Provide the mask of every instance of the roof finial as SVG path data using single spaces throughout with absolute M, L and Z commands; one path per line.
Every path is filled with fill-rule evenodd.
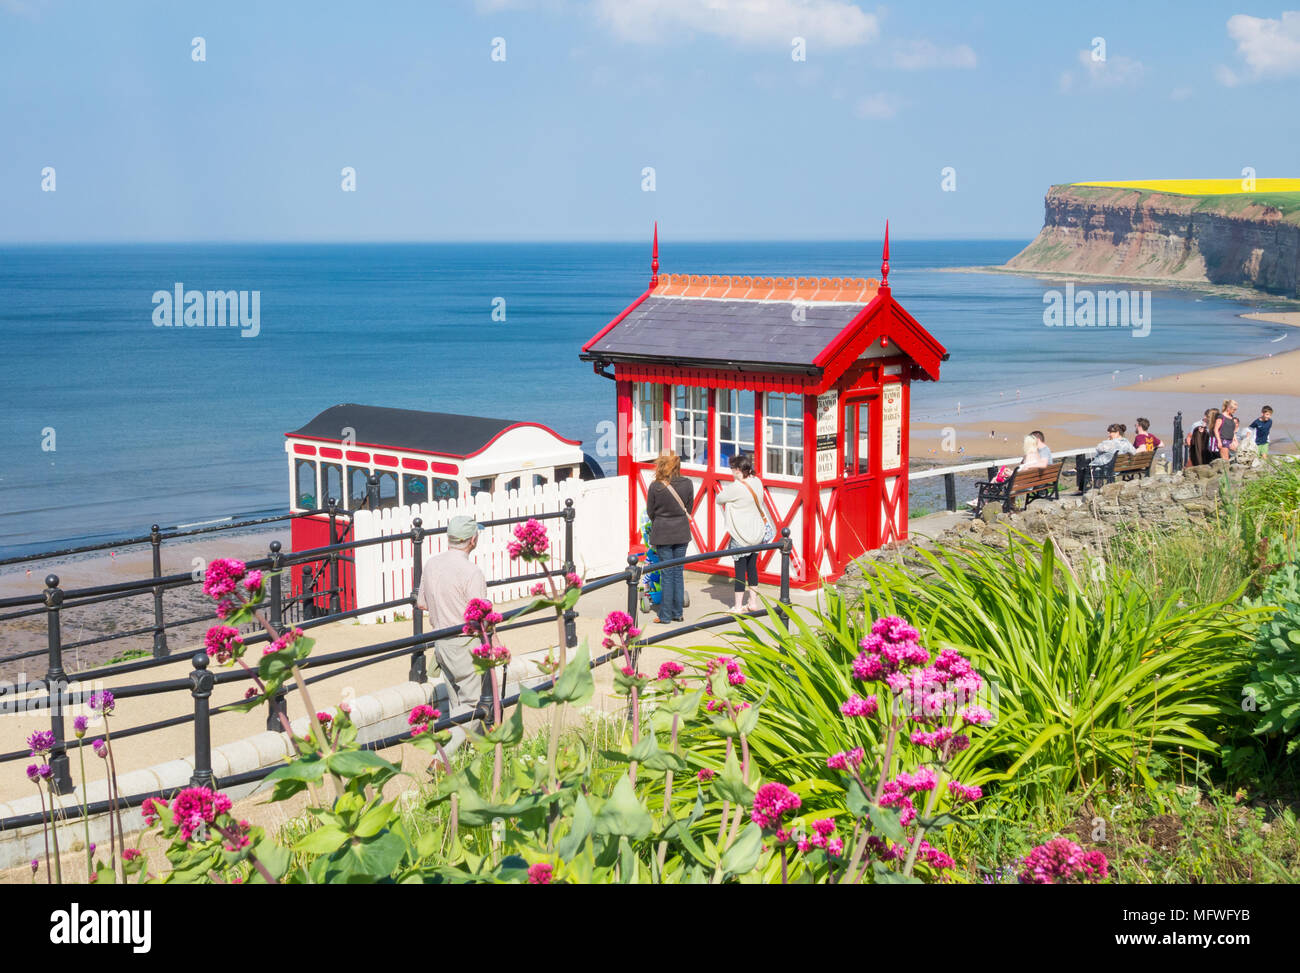
M 652 257 L 651 265 L 652 273 L 649 286 L 651 290 L 658 286 L 659 278 L 658 239 L 657 232 L 657 221 L 655 221 L 654 226 Z
M 881 282 L 881 287 L 888 287 L 889 261 L 889 223 L 887 218 L 884 237 L 881 272 L 882 277 Z

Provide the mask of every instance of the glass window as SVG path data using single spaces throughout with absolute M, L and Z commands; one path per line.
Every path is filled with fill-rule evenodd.
M 312 460 L 298 459 L 295 465 L 295 507 L 308 510 L 316 508 L 317 478 L 316 462 Z
M 487 477 L 469 481 L 471 497 L 476 496 L 481 493 L 491 494 L 494 489 L 494 477 Z
M 455 480 L 434 477 L 432 481 L 432 492 L 431 499 L 436 501 L 445 500 L 456 500 L 459 495 L 459 483 Z
M 335 500 L 339 508 L 343 508 L 343 480 L 342 465 L 333 463 L 321 463 L 321 509 L 327 509 L 329 499 Z
M 763 472 L 785 476 L 800 477 L 803 473 L 803 398 L 802 394 L 767 393 L 764 400 L 765 442 L 765 461 Z
M 521 476 L 516 476 L 504 483 L 504 490 L 508 492 L 511 491 L 518 491 L 521 486 Z
M 846 403 L 844 410 L 844 471 L 846 475 L 858 475 L 868 473 L 870 456 L 869 441 L 870 426 L 869 417 L 869 402 L 864 401 Z
M 558 483 L 563 482 L 570 478 L 575 473 L 575 467 L 569 466 L 557 467 L 555 471 L 555 481 Z
M 633 403 L 633 458 L 638 461 L 647 461 L 657 458 L 663 446 L 664 387 L 657 383 L 633 383 L 632 391 Z
M 700 466 L 707 465 L 707 389 L 677 385 L 674 389 L 673 420 L 674 434 L 674 447 L 683 463 Z
M 379 498 L 378 509 L 398 507 L 399 503 L 398 488 L 398 478 L 396 473 L 388 471 L 378 471 L 379 485 Z
M 718 424 L 718 453 L 717 464 L 719 468 L 726 468 L 731 457 L 740 453 L 752 453 L 754 442 L 754 392 L 750 390 L 718 389 L 716 393 Z
M 428 477 L 418 474 L 403 474 L 403 503 L 410 506 L 423 504 L 429 500 Z
M 370 472 L 367 468 L 348 466 L 348 509 L 354 510 L 367 508 L 367 479 Z
M 534 490 L 540 489 L 548 483 L 548 479 L 546 476 L 539 474 L 533 474 L 532 479 L 532 486 Z

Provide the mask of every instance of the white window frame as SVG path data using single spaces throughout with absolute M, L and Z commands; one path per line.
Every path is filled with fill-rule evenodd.
M 673 448 L 681 459 L 682 466 L 695 469 L 706 469 L 709 444 L 708 423 L 708 389 L 703 387 L 679 385 L 672 388 L 672 434 Z M 688 422 L 691 433 L 683 436 L 679 426 L 684 420 Z M 683 393 L 688 405 L 679 406 L 679 393 Z M 703 462 L 695 462 L 689 458 L 698 454 L 704 456 Z M 690 404 L 692 398 L 698 397 L 698 407 Z M 694 430 L 700 430 L 700 435 L 695 435 Z
M 804 475 L 803 471 L 798 473 L 786 472 L 796 458 L 802 468 L 804 452 L 804 396 L 800 393 L 765 392 L 763 402 L 764 434 L 764 452 L 762 470 L 762 475 L 797 481 L 802 481 Z M 769 462 L 769 452 L 776 450 L 784 458 L 778 471 Z M 790 443 L 790 424 L 798 421 L 800 432 L 794 444 Z M 782 415 L 773 416 L 772 403 L 774 397 L 782 403 Z M 796 414 L 791 416 L 792 407 Z
M 664 420 L 665 399 L 663 383 L 653 382 L 633 382 L 632 387 L 632 446 L 633 460 L 639 462 L 651 462 L 658 458 L 664 443 Z
M 714 461 L 719 470 L 728 468 L 728 461 L 722 458 L 722 448 L 725 442 L 736 446 L 735 454 L 747 452 L 754 456 L 754 445 L 753 436 L 756 429 L 754 410 L 758 400 L 754 390 L 720 388 L 715 390 Z M 724 441 L 722 434 L 722 426 L 724 415 L 735 419 L 734 435 Z M 751 437 L 748 442 L 740 438 L 744 419 L 750 419 Z M 735 412 L 725 407 L 724 399 L 728 397 L 734 397 L 736 404 Z M 743 399 L 746 395 L 750 397 L 750 412 L 743 411 Z

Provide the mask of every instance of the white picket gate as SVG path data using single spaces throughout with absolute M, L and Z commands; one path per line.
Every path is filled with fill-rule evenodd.
M 624 476 L 585 481 L 570 480 L 531 489 L 372 511 L 358 511 L 354 518 L 354 539 L 360 541 L 403 534 L 411 530 L 414 518 L 419 517 L 425 530 L 445 527 L 453 516 L 467 513 L 479 522 L 562 511 L 566 498 L 574 500 L 574 560 L 577 572 L 588 579 L 625 569 L 628 510 L 628 482 Z M 410 596 L 413 581 L 411 540 L 398 540 L 357 548 L 355 555 L 357 605 L 372 605 Z M 493 581 L 536 572 L 539 568 L 510 560 L 507 549 L 515 525 L 498 525 L 482 530 L 473 558 L 488 580 L 491 600 L 502 603 L 526 596 L 533 581 L 492 586 Z M 559 569 L 564 559 L 564 523 L 561 518 L 542 521 L 549 535 L 553 569 Z M 447 549 L 445 533 L 424 538 L 421 562 Z M 360 622 L 391 621 L 395 610 L 409 617 L 410 607 L 362 614 Z

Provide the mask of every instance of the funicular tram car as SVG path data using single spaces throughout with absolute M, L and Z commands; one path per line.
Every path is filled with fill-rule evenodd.
M 299 429 L 286 433 L 291 513 L 317 512 L 291 521 L 291 548 L 296 552 L 352 540 L 351 513 L 444 500 L 453 502 L 478 495 L 538 487 L 572 478 L 591 479 L 604 475 L 597 461 L 582 452 L 580 441 L 568 439 L 536 422 L 341 403 L 323 411 Z M 353 562 L 346 554 L 337 560 L 338 598 L 332 602 L 326 561 L 294 566 L 291 581 L 293 594 L 322 592 L 306 603 L 307 615 L 356 608 Z M 336 516 L 328 515 L 333 500 Z

